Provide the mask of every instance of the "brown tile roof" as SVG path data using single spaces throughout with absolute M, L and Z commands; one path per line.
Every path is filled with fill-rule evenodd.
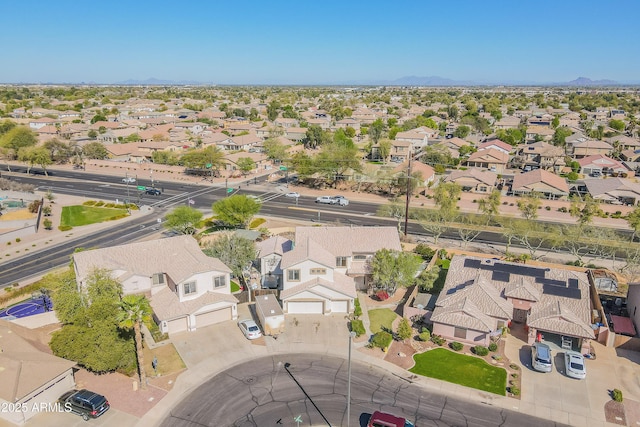
M 283 237 L 279 236 L 274 236 L 266 240 L 256 243 L 256 247 L 259 258 L 266 256 L 270 254 L 277 254 L 282 255 L 286 252 L 290 251 L 293 248 L 292 241 Z
M 237 298 L 233 295 L 209 291 L 194 299 L 180 302 L 178 296 L 169 287 L 165 287 L 150 297 L 150 304 L 155 314 L 160 321 L 169 320 L 186 316 L 194 313 L 206 306 L 217 304 L 221 306 L 237 304 L 238 302 Z
M 26 339 L 34 332 L 7 321 L 0 319 L 0 385 L 0 398 L 8 402 L 14 402 L 18 401 L 72 368 L 77 363 L 40 351 Z
M 282 291 L 280 296 L 282 300 L 293 298 L 296 295 L 305 291 L 309 291 L 318 295 L 325 299 L 334 300 L 338 299 L 329 292 L 324 291 L 323 288 L 337 292 L 349 297 L 354 298 L 357 296 L 356 292 L 354 279 L 334 271 L 333 278 L 333 282 L 327 280 L 319 277 L 287 289 Z
M 509 154 L 499 150 L 493 148 L 489 148 L 471 154 L 467 160 L 467 162 L 481 162 L 501 164 L 507 164 L 509 159 Z
M 545 331 L 561 334 L 594 339 L 595 335 L 593 330 L 588 323 L 581 321 L 581 319 L 561 302 L 556 300 L 549 303 L 543 306 L 534 306 L 527 320 L 527 324 L 531 327 Z
M 498 147 L 503 150 L 507 152 L 507 153 L 512 151 L 513 147 L 509 144 L 498 139 L 488 141 L 478 146 L 478 151 L 487 150 L 487 149 L 491 149 L 492 146 Z
M 335 256 L 350 256 L 356 253 L 374 253 L 380 249 L 402 250 L 399 238 L 397 227 L 356 227 L 342 226 L 338 227 L 324 226 L 320 227 L 296 227 L 295 237 L 296 245 L 300 241 L 304 241 L 307 237 L 318 243 Z
M 449 175 L 445 177 L 444 182 L 455 182 L 461 180 L 471 180 L 486 184 L 492 186 L 496 184 L 497 177 L 497 173 L 489 171 L 483 171 L 479 169 L 473 168 L 465 170 L 456 170 L 452 171 Z
M 506 287 L 504 293 L 505 297 L 509 297 L 522 300 L 536 302 L 540 300 L 541 294 L 539 290 L 535 288 L 534 284 L 529 280 L 521 277 L 517 280 L 511 281 Z
M 438 298 L 436 306 L 448 306 L 455 303 L 462 298 L 470 298 L 483 313 L 494 318 L 511 319 L 513 311 L 513 306 L 505 299 L 500 294 L 497 288 L 486 278 L 479 275 L 469 284 L 462 284 L 459 290 L 453 289 L 447 294 Z
M 492 332 L 495 321 L 482 312 L 470 298 L 464 297 L 447 306 L 435 308 L 431 317 L 432 322 L 440 323 L 463 328 L 484 332 Z
M 79 252 L 72 255 L 77 269 L 77 280 L 84 281 L 94 268 L 104 268 L 110 271 L 120 271 L 121 275 L 134 274 L 149 277 L 156 273 L 167 273 L 175 283 L 179 283 L 196 274 L 202 272 L 214 271 L 230 273 L 230 269 L 218 259 L 210 257 L 204 254 L 193 237 L 185 235 L 156 240 L 127 244 L 123 245 Z
M 516 175 L 513 177 L 512 191 L 520 191 L 524 190 L 535 191 L 534 185 L 542 183 L 545 184 L 561 192 L 565 193 L 569 193 L 569 186 L 564 178 L 542 169 L 537 169 Z
M 281 268 L 284 269 L 298 264 L 307 260 L 310 260 L 332 269 L 336 268 L 336 256 L 332 254 L 321 245 L 307 235 L 303 238 L 296 238 L 296 242 L 294 247 L 291 251 L 284 253 L 281 263 Z

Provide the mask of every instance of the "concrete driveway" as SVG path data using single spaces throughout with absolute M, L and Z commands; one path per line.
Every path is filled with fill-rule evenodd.
M 518 362 L 522 368 L 522 397 L 519 405 L 522 410 L 540 417 L 576 426 L 601 426 L 608 425 L 605 418 L 604 405 L 610 400 L 609 391 L 614 388 L 622 389 L 626 405 L 633 406 L 633 401 L 638 401 L 640 394 L 639 366 L 640 356 L 633 352 L 625 357 L 618 357 L 615 349 L 605 347 L 597 343 L 593 344 L 597 356 L 595 360 L 586 360 L 587 376 L 585 380 L 576 380 L 565 376 L 564 353 L 560 351 L 552 351 L 554 366 L 551 373 L 541 373 L 531 369 L 531 359 L 530 346 L 516 337 L 509 335 L 505 351 L 510 360 Z M 628 425 L 638 425 L 636 419 L 627 419 Z

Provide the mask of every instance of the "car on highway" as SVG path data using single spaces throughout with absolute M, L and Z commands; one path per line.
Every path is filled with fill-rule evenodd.
M 531 347 L 532 368 L 537 371 L 542 372 L 552 372 L 552 361 L 551 350 L 549 346 L 543 343 L 539 342 L 535 342 Z
M 258 203 L 262 203 L 262 199 L 260 197 L 253 195 L 247 195 L 247 197 Z
M 301 195 L 297 192 L 289 192 L 285 194 L 285 197 L 295 198 L 299 198 L 300 196 Z
M 161 195 L 161 191 L 155 188 L 147 187 L 145 191 L 145 195 L 146 194 L 157 196 Z
M 72 390 L 62 395 L 58 400 L 62 408 L 66 412 L 70 412 L 81 416 L 86 422 L 91 418 L 97 418 L 106 412 L 110 407 L 108 400 L 102 395 L 96 393 L 85 389 L 80 390 Z
M 414 424 L 404 418 L 395 416 L 391 414 L 378 411 L 375 411 L 371 416 L 367 425 L 367 427 L 414 427 Z
M 577 352 L 573 351 L 566 351 L 564 355 L 565 363 L 565 373 L 568 377 L 576 379 L 584 379 L 586 376 L 586 368 L 584 363 L 584 359 L 583 355 Z
M 248 319 L 238 321 L 239 327 L 247 339 L 251 340 L 259 338 L 263 335 L 261 332 L 255 321 Z
M 337 198 L 333 196 L 320 196 L 316 198 L 315 203 L 326 204 L 330 204 L 334 205 L 337 204 L 341 206 L 345 206 L 349 204 L 349 200 L 341 196 Z
M 136 179 L 132 177 L 126 177 L 122 179 L 123 184 L 124 183 L 135 183 L 136 181 Z

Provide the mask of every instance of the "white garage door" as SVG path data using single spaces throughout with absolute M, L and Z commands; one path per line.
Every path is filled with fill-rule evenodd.
M 348 306 L 347 301 L 332 301 L 331 304 L 331 309 L 332 313 L 345 313 L 347 312 L 347 308 Z
M 196 328 L 201 327 L 207 326 L 229 320 L 233 319 L 232 318 L 231 306 L 226 308 L 212 311 L 196 315 Z
M 299 301 L 297 302 L 288 302 L 287 307 L 287 312 L 290 314 L 323 314 L 323 301 Z
M 168 332 L 169 334 L 173 334 L 178 332 L 182 332 L 187 330 L 187 317 L 183 317 L 183 318 L 176 319 L 168 321 Z
M 46 386 L 46 388 L 31 398 L 22 402 L 26 404 L 26 407 L 31 411 L 26 411 L 24 415 L 26 420 L 43 411 L 44 410 L 38 410 L 41 404 L 51 404 L 57 401 L 60 396 L 66 392 L 73 389 L 75 385 L 75 383 L 72 370 L 59 377 Z

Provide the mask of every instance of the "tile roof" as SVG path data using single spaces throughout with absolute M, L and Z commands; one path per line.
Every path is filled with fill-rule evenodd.
M 488 141 L 478 146 L 478 151 L 486 150 L 488 149 L 492 149 L 492 147 L 496 147 L 507 152 L 508 153 L 512 151 L 513 147 L 509 144 L 498 139 Z
M 209 305 L 220 303 L 236 304 L 239 302 L 234 295 L 208 291 L 197 298 L 181 302 L 176 294 L 169 287 L 165 287 L 151 296 L 149 301 L 154 313 L 160 321 L 178 318 L 193 314 L 202 308 Z
M 483 277 L 489 283 L 494 286 L 500 295 L 513 294 L 527 289 L 518 290 L 511 283 L 521 283 L 525 279 L 537 292 L 539 299 L 532 307 L 528 320 L 541 320 L 535 327 L 556 333 L 584 337 L 592 337 L 588 332 L 593 333 L 590 326 L 591 320 L 591 313 L 590 292 L 588 279 L 585 273 L 558 268 L 538 267 L 476 257 L 456 255 L 451 261 L 443 289 L 439 296 L 437 306 L 450 295 L 467 287 L 472 288 L 477 282 L 477 277 Z M 544 286 L 542 282 L 551 280 L 569 284 L 570 280 L 575 281 L 575 285 L 580 292 L 580 298 L 568 298 L 544 292 Z M 484 315 L 489 315 L 483 311 L 487 302 L 475 299 L 484 294 L 480 292 L 474 293 L 460 294 L 472 300 L 475 305 Z M 498 279 L 493 279 L 495 271 L 501 271 L 497 268 L 509 270 L 509 277 L 506 282 Z M 562 313 L 564 320 L 560 321 L 552 319 L 554 313 Z M 555 312 L 549 306 L 553 303 L 562 305 L 561 309 L 557 308 Z M 535 280 L 534 275 L 540 278 L 545 280 Z M 485 322 L 479 317 L 480 323 Z
M 604 179 L 585 179 L 584 182 L 588 191 L 594 198 L 598 198 L 604 195 L 610 196 L 616 198 L 618 197 L 632 194 L 636 197 L 640 196 L 640 184 L 625 178 L 615 177 Z
M 569 186 L 564 178 L 542 169 L 536 169 L 531 171 L 522 173 L 514 176 L 512 187 L 512 191 L 525 190 L 535 191 L 534 185 L 542 183 L 546 184 L 561 192 L 565 193 L 569 193 Z
M 494 320 L 482 312 L 470 298 L 466 297 L 458 300 L 450 305 L 442 307 L 436 307 L 431 317 L 431 322 L 447 324 L 453 326 L 484 332 L 490 332 L 493 330 Z
M 319 277 L 313 279 L 295 286 L 282 291 L 280 297 L 283 300 L 291 298 L 300 293 L 307 291 L 313 292 L 322 297 L 331 300 L 337 299 L 329 293 L 323 292 L 322 287 L 342 294 L 349 297 L 354 298 L 357 296 L 356 292 L 354 279 L 340 273 L 334 272 L 333 278 L 333 282 L 327 280 Z
M 577 160 L 581 167 L 592 166 L 605 167 L 617 169 L 622 169 L 626 170 L 623 164 L 614 159 L 613 159 L 601 154 L 597 154 L 582 158 Z
M 359 227 L 341 226 L 337 227 L 325 226 L 319 227 L 296 227 L 295 236 L 296 245 L 299 241 L 303 241 L 308 237 L 317 242 L 335 256 L 350 256 L 356 253 L 374 253 L 381 249 L 402 250 L 400 242 L 397 228 L 392 226 L 388 227 Z
M 0 320 L 0 385 L 0 398 L 8 402 L 16 402 L 30 394 L 50 381 L 74 367 L 76 363 L 39 350 L 29 342 L 35 332 L 4 320 Z
M 439 298 L 436 304 L 438 306 L 448 306 L 455 303 L 462 298 L 470 298 L 484 314 L 497 318 L 507 319 L 511 319 L 513 311 L 513 306 L 505 299 L 500 294 L 497 288 L 486 278 L 479 275 L 470 283 L 461 284 L 461 289 L 453 288 Z
M 307 260 L 313 261 L 332 269 L 336 267 L 336 257 L 328 251 L 320 244 L 306 235 L 304 238 L 296 238 L 296 243 L 292 250 L 283 254 L 281 264 L 281 268 L 285 269 L 298 264 Z
M 501 164 L 506 164 L 509 159 L 509 154 L 494 148 L 488 148 L 483 150 L 472 153 L 467 160 L 467 162 L 483 162 Z
M 277 254 L 282 255 L 286 252 L 290 251 L 293 247 L 293 243 L 292 241 L 281 236 L 274 236 L 266 240 L 256 243 L 257 255 L 259 257 L 263 257 L 273 253 Z
M 485 171 L 475 168 L 471 168 L 466 170 L 456 170 L 452 171 L 449 175 L 445 177 L 444 182 L 454 182 L 460 180 L 473 180 L 492 186 L 496 184 L 497 177 L 497 173 L 490 171 Z
M 541 294 L 539 290 L 535 288 L 534 284 L 529 280 L 522 277 L 517 280 L 511 281 L 506 287 L 504 291 L 505 297 L 509 297 L 522 300 L 536 302 L 540 300 Z
M 230 269 L 218 259 L 210 257 L 204 254 L 193 237 L 185 235 L 156 240 L 140 242 L 74 253 L 73 257 L 77 270 L 77 280 L 82 281 L 96 268 L 105 268 L 111 271 L 121 271 L 121 276 L 134 274 L 149 277 L 156 273 L 167 273 L 176 284 L 183 281 L 197 273 L 211 271 L 231 273 Z

